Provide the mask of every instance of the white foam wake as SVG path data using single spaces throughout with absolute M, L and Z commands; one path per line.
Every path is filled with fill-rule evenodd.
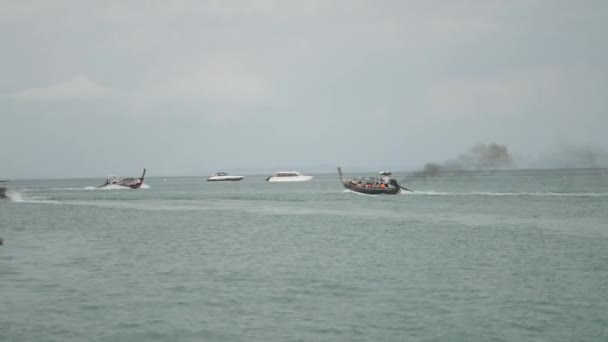
M 342 191 L 344 192 L 342 193 L 352 193 L 357 195 L 368 196 L 375 197 L 379 197 L 379 195 L 371 194 L 367 194 L 354 191 L 347 189 L 346 189 Z
M 111 185 L 104 186 L 96 189 L 97 190 L 121 190 L 128 189 L 130 190 L 131 188 L 115 184 L 111 184 Z
M 126 190 L 124 189 L 133 190 L 129 187 L 121 186 L 122 185 L 111 184 L 113 185 L 108 185 L 100 188 L 90 187 L 85 187 L 86 190 Z M 150 187 L 149 185 L 144 183 L 144 184 L 141 185 L 140 189 L 150 189 Z
M 45 196 L 40 196 L 24 197 L 22 193 L 20 192 L 10 191 L 6 193 L 7 196 L 9 201 L 13 202 L 24 203 L 49 203 L 56 204 L 60 202 L 53 200 Z
M 12 192 L 10 191 L 6 193 L 7 198 L 8 196 L 9 201 L 16 202 L 23 202 L 24 200 L 22 194 L 19 192 Z

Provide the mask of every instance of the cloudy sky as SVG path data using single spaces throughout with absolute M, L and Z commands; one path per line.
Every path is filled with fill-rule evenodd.
M 518 167 L 592 166 L 572 159 L 569 154 L 592 151 L 594 164 L 606 165 L 604 156 L 608 146 L 608 2 L 559 0 L 399 1 L 180 0 L 164 1 L 54 1 L 0 0 L 0 178 L 95 177 L 108 174 L 135 175 L 145 166 L 152 175 L 204 175 L 215 170 L 263 173 L 294 168 L 309 172 L 334 171 L 335 164 L 356 170 L 414 170 L 428 161 L 445 161 L 479 143 L 494 142 L 507 145 Z

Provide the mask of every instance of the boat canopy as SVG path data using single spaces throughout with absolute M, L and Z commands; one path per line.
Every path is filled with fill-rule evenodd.
M 292 177 L 301 176 L 301 173 L 296 171 L 280 171 L 276 173 L 275 172 L 275 177 Z

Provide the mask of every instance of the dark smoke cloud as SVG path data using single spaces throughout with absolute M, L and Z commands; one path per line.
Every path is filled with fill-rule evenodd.
M 570 145 L 562 143 L 547 151 L 542 152 L 539 156 L 535 166 L 538 167 L 561 168 L 591 168 L 598 167 L 605 165 L 607 157 L 606 152 L 596 147 L 588 145 Z
M 423 169 L 414 173 L 415 176 L 428 177 L 437 176 L 443 171 L 485 170 L 501 169 L 509 167 L 514 163 L 506 146 L 493 143 L 488 144 L 479 144 L 474 146 L 467 152 L 460 155 L 457 159 L 449 160 L 442 164 L 432 163 L 426 163 Z
M 440 174 L 442 168 L 441 165 L 434 163 L 426 163 L 423 169 L 424 170 L 418 171 L 417 170 L 416 175 L 421 176 L 426 176 L 430 177 L 432 176 L 436 176 Z

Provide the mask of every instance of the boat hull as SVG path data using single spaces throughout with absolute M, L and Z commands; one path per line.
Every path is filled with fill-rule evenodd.
M 133 189 L 140 189 L 143 184 L 143 179 L 136 179 L 138 180 L 128 181 L 123 181 L 106 183 L 98 188 L 102 188 L 110 186 L 118 186 L 125 187 Z
M 127 184 L 128 185 L 123 185 L 121 186 L 126 186 L 132 189 L 140 189 L 143 184 L 143 179 L 141 180 L 136 181 L 138 182 Z
M 232 182 L 241 180 L 245 177 L 243 176 L 212 176 L 207 179 L 208 182 L 213 182 L 230 181 Z
M 400 189 L 398 188 L 390 188 L 386 189 L 376 188 L 369 188 L 357 186 L 350 185 L 346 183 L 342 183 L 345 188 L 355 192 L 371 195 L 395 195 L 400 193 Z
M 314 176 L 298 176 L 280 177 L 272 176 L 267 178 L 268 183 L 269 182 L 302 182 L 311 180 Z

